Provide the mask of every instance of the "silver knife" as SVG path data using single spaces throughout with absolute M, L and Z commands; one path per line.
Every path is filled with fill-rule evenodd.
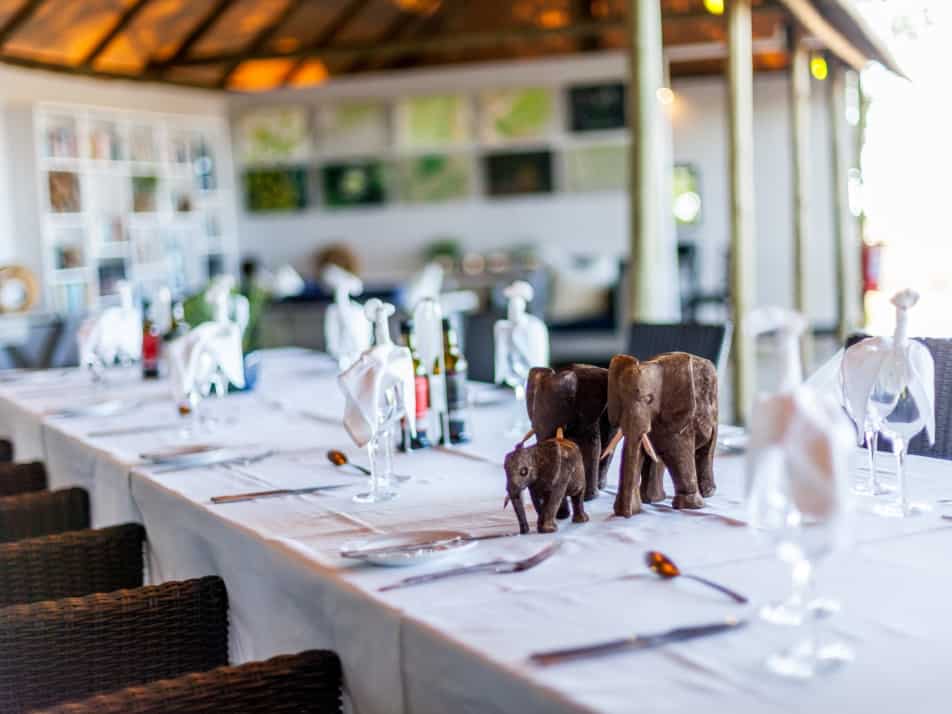
M 215 496 L 210 499 L 213 504 L 221 504 L 238 502 L 290 495 L 304 495 L 329 490 L 347 487 L 354 484 L 333 484 L 293 489 L 278 489 L 221 496 Z
M 369 557 L 376 557 L 438 548 L 452 544 L 501 538 L 519 535 L 515 532 L 507 532 L 472 536 L 470 535 L 446 538 L 420 543 L 413 543 L 368 549 L 342 550 L 339 555 L 344 558 L 363 559 Z
M 242 456 L 222 458 L 207 460 L 198 459 L 194 461 L 188 461 L 184 463 L 155 464 L 143 463 L 138 465 L 150 468 L 152 474 L 156 474 L 185 471 L 214 466 L 231 465 L 248 465 L 262 461 L 279 453 L 275 450 L 270 450 L 249 456 Z M 156 465 L 159 468 L 151 468 Z
M 540 652 L 530 655 L 530 660 L 538 664 L 546 666 L 574 660 L 628 651 L 639 651 L 657 648 L 665 645 L 717 634 L 742 628 L 748 624 L 746 620 L 730 618 L 723 621 L 703 625 L 680 627 L 649 635 L 636 635 L 631 637 L 612 640 L 585 646 Z

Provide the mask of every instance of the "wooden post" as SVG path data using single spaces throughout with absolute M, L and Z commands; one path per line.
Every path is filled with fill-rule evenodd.
M 861 292 L 859 272 L 860 249 L 852 223 L 848 199 L 849 179 L 846 167 L 843 138 L 845 115 L 846 68 L 834 61 L 830 68 L 828 103 L 828 116 L 830 147 L 830 166 L 832 186 L 834 253 L 837 306 L 837 334 L 842 344 L 856 326 L 857 316 L 856 295 Z
M 729 129 L 730 225 L 730 287 L 734 324 L 733 361 L 733 395 L 735 418 L 739 424 L 746 424 L 752 399 L 754 376 L 754 346 L 745 328 L 745 318 L 755 299 L 755 237 L 753 141 L 753 66 L 751 0 L 729 0 L 727 8 L 727 24 L 728 46 L 727 71 Z
M 629 62 L 628 117 L 631 139 L 629 188 L 630 206 L 630 247 L 628 280 L 629 319 L 635 321 L 658 320 L 657 304 L 662 287 L 657 284 L 657 266 L 664 258 L 662 251 L 665 245 L 663 238 L 665 216 L 661 212 L 662 203 L 659 196 L 659 166 L 663 163 L 665 154 L 661 129 L 663 119 L 658 93 L 664 82 L 662 35 L 662 21 L 660 0 L 630 0 L 629 6 L 631 46 Z
M 803 370 L 808 370 L 812 362 L 812 333 L 807 303 L 808 283 L 808 268 L 806 258 L 807 243 L 810 226 L 809 196 L 810 190 L 810 172 L 809 168 L 811 157 L 810 144 L 811 132 L 810 111 L 810 54 L 804 40 L 803 32 L 794 25 L 789 33 L 790 69 L 790 86 L 789 109 L 790 115 L 793 203 L 793 307 L 807 319 L 807 327 L 800 342 Z

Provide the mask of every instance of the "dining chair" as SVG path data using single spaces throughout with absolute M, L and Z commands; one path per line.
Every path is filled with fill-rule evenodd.
M 935 444 L 930 446 L 924 432 L 910 440 L 908 454 L 948 460 L 952 460 L 952 338 L 914 338 L 925 345 L 932 355 L 935 367 Z M 847 348 L 870 335 L 858 333 L 849 337 L 846 341 Z M 880 439 L 879 451 L 887 451 L 891 448 L 888 440 Z
M 51 534 L 90 528 L 90 516 L 89 495 L 85 489 L 75 487 L 54 491 L 40 491 L 12 496 L 0 497 L 0 543 Z
M 15 495 L 30 492 L 42 491 L 48 488 L 47 476 L 45 465 L 39 461 L 20 463 L 4 462 L 0 461 L 0 497 Z
M 20 540 L 12 543 L 0 544 L 0 607 L 77 596 L 143 586 L 143 547 L 145 540 L 145 530 L 141 525 L 132 523 L 101 529 L 76 531 Z
M 710 360 L 717 367 L 719 375 L 723 373 L 727 363 L 732 333 L 732 324 L 728 322 L 717 324 L 689 323 L 653 323 L 635 322 L 630 325 L 627 346 L 628 354 L 641 360 L 645 360 L 666 352 L 680 351 L 690 353 Z
M 334 652 L 313 650 L 294 655 L 281 655 L 265 661 L 220 668 L 207 672 L 190 674 L 174 679 L 163 680 L 45 709 L 34 714 L 219 714 L 230 712 L 248 714 L 335 714 L 342 711 L 341 698 L 341 667 L 339 659 Z
M 92 595 L 0 608 L 0 712 L 13 713 L 26 711 L 195 672 L 208 671 L 228 664 L 228 601 L 224 583 L 220 577 L 210 576 L 197 579 Z
M 14 455 L 14 449 L 12 441 L 5 439 L 0 439 L 0 463 L 7 463 L 13 461 Z

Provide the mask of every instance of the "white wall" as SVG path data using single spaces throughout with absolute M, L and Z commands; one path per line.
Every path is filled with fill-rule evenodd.
M 448 235 L 461 239 L 467 248 L 482 250 L 530 241 L 579 253 L 627 254 L 628 208 L 626 195 L 620 191 L 583 195 L 567 193 L 501 200 L 476 197 L 463 202 L 422 206 L 392 205 L 374 209 L 324 211 L 318 206 L 298 214 L 270 216 L 248 214 L 239 205 L 239 239 L 242 249 L 272 264 L 288 261 L 310 273 L 312 256 L 320 246 L 334 240 L 347 240 L 358 250 L 369 275 L 402 274 L 417 267 L 420 248 L 435 236 Z M 365 79 L 338 80 L 313 89 L 233 97 L 230 109 L 233 119 L 245 108 L 262 104 L 301 103 L 316 104 L 343 98 L 396 97 L 419 92 L 464 91 L 528 84 L 545 85 L 622 78 L 626 74 L 623 55 L 610 55 L 371 76 Z M 786 305 L 792 304 L 792 224 L 787 81 L 784 74 L 761 74 L 755 80 L 755 161 L 759 281 L 758 302 Z M 673 85 L 677 98 L 672 112 L 674 160 L 698 165 L 704 201 L 702 225 L 691 231 L 702 251 L 702 284 L 709 289 L 719 288 L 724 278 L 729 227 L 726 140 L 726 88 L 720 78 L 676 80 Z M 829 192 L 825 99 L 825 86 L 814 82 L 814 147 L 811 238 L 807 258 L 811 267 L 809 309 L 814 322 L 829 323 L 834 319 L 832 220 Z

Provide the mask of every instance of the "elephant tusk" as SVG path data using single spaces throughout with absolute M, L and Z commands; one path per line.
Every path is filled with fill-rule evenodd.
M 660 460 L 659 459 L 651 443 L 647 433 L 643 433 L 641 440 L 642 445 L 650 458 L 656 463 Z
M 519 443 L 523 444 L 531 438 L 535 433 L 534 429 L 530 429 L 522 438 Z
M 503 509 L 505 510 L 508 506 L 510 502 L 510 496 L 506 495 L 504 499 Z
M 618 444 L 623 437 L 623 433 L 620 427 L 616 431 L 608 445 L 604 449 L 600 457 L 600 460 L 605 458 L 613 453 Z

